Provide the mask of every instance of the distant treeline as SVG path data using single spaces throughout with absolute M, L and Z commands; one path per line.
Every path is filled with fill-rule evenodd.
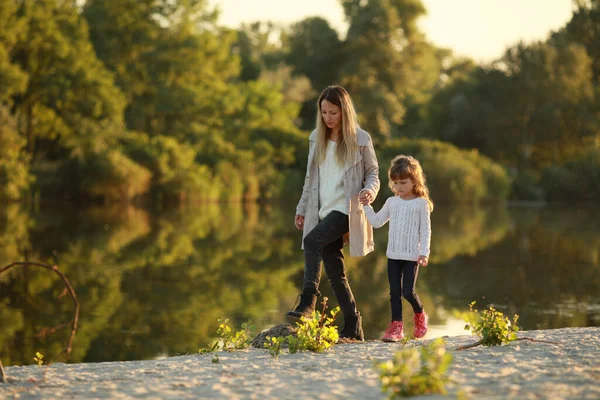
M 18 200 L 33 196 L 123 202 L 136 199 L 165 202 L 268 199 L 299 193 L 306 165 L 308 131 L 314 126 L 317 96 L 324 87 L 334 83 L 344 85 L 354 97 L 361 125 L 373 135 L 383 180 L 390 158 L 404 151 L 420 158 L 428 175 L 435 202 L 471 202 L 508 199 L 600 201 L 600 0 L 575 1 L 573 19 L 543 42 L 516 45 L 490 65 L 480 65 L 431 44 L 415 23 L 426 11 L 420 0 L 341 0 L 349 28 L 344 38 L 322 18 L 312 17 L 283 28 L 264 21 L 231 30 L 218 24 L 218 13 L 204 0 L 7 0 L 0 3 L 0 200 Z

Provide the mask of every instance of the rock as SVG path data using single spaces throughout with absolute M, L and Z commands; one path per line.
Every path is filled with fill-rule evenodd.
M 297 329 L 288 323 L 284 323 L 270 328 L 262 332 L 252 339 L 251 344 L 252 347 L 264 349 L 264 345 L 267 341 L 266 337 L 286 337 L 289 335 L 295 335 Z

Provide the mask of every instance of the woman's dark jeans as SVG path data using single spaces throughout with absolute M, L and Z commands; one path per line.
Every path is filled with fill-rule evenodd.
M 417 280 L 419 268 L 416 261 L 398 260 L 388 259 L 388 276 L 390 287 L 390 298 L 392 314 L 392 321 L 403 321 L 401 300 L 403 296 L 412 306 L 414 313 L 419 313 L 423 311 L 423 306 L 415 290 L 415 285 Z
M 318 290 L 321 277 L 321 261 L 323 261 L 327 275 L 341 310 L 344 316 L 353 316 L 357 315 L 356 303 L 347 278 L 342 250 L 343 246 L 343 237 L 349 230 L 349 216 L 337 211 L 333 211 L 320 221 L 316 227 L 308 233 L 304 239 L 305 264 L 303 290 L 306 293 L 320 294 Z

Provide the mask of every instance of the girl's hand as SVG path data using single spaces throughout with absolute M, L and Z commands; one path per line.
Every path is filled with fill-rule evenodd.
M 419 255 L 418 262 L 417 260 L 419 266 L 421 266 L 426 267 L 428 264 L 428 257 L 426 256 L 421 255 L 420 257 Z
M 364 206 L 369 204 L 374 201 L 374 197 L 371 191 L 367 189 L 364 189 L 359 192 L 359 202 Z
M 298 230 L 302 230 L 304 225 L 304 216 L 300 215 L 296 215 L 295 218 L 295 225 Z

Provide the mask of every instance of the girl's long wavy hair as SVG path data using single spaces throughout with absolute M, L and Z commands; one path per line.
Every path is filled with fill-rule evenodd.
M 411 156 L 399 155 L 392 160 L 391 165 L 388 171 L 389 185 L 393 192 L 393 181 L 410 178 L 414 184 L 413 192 L 415 196 L 424 198 L 428 203 L 430 211 L 433 211 L 434 205 L 430 197 L 429 190 L 427 186 L 426 177 L 419 161 Z
M 354 106 L 348 93 L 342 86 L 329 86 L 320 94 L 317 104 L 318 111 L 316 118 L 317 141 L 316 156 L 317 161 L 321 162 L 325 159 L 330 131 L 323 119 L 321 106 L 323 101 L 326 100 L 341 108 L 342 117 L 341 122 L 341 133 L 340 138 L 337 143 L 336 154 L 336 158 L 341 165 L 344 165 L 346 161 L 352 159 L 358 147 L 357 140 L 357 130 L 359 126 Z

